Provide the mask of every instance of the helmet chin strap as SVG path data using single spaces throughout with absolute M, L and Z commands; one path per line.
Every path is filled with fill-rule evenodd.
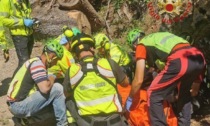
M 47 60 L 47 68 L 49 68 L 51 61 L 52 61 L 49 57 L 46 51 L 45 53 Z

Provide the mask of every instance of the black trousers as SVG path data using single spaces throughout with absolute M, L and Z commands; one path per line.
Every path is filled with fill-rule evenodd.
M 188 48 L 182 49 L 175 52 L 170 55 L 167 60 L 165 68 L 157 75 L 150 86 L 147 91 L 148 95 L 148 102 L 151 125 L 152 126 L 167 126 L 166 118 L 163 110 L 163 106 L 162 104 L 163 102 L 167 97 L 169 95 L 173 92 L 175 88 L 178 88 L 178 96 L 176 112 L 178 116 L 178 125 L 181 126 L 190 126 L 191 112 L 191 95 L 190 91 L 192 84 L 195 80 L 198 81 L 202 81 L 203 75 L 205 68 L 205 61 L 203 56 L 201 52 L 195 48 L 190 47 Z
M 12 36 L 13 41 L 16 51 L 17 56 L 19 61 L 18 60 L 18 65 L 16 69 L 13 74 L 13 77 L 19 69 L 24 63 L 25 61 L 29 59 L 32 52 L 33 47 L 34 43 L 34 39 L 33 35 L 28 36 L 16 35 L 14 36 Z

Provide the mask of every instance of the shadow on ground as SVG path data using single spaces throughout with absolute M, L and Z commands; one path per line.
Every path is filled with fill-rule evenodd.
M 13 116 L 12 119 L 15 125 L 16 126 L 56 126 L 56 118 L 54 114 L 53 106 L 51 105 L 49 106 L 48 106 L 43 109 L 36 114 L 36 115 L 25 118 L 18 118 Z
M 6 95 L 7 91 L 9 87 L 9 83 L 11 82 L 12 78 L 7 78 L 1 81 L 2 85 L 0 85 L 0 97 Z

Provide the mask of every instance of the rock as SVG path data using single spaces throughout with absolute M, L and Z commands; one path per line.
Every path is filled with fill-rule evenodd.
M 70 17 L 69 18 L 75 19 L 74 20 L 76 21 L 77 25 L 76 26 L 83 32 L 90 35 L 91 33 L 91 27 L 90 23 L 87 18 L 85 14 L 83 12 L 76 10 L 72 10 L 66 14 Z

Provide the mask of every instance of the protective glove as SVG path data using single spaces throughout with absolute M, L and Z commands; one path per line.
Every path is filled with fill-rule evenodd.
M 126 106 L 125 106 L 127 111 L 131 112 L 130 111 L 130 108 L 132 104 L 132 100 L 134 100 L 130 97 L 128 97 L 126 101 Z
M 8 49 L 4 49 L 3 52 L 4 57 L 5 61 L 5 63 L 8 62 L 9 58 L 9 50 Z
M 60 44 L 63 45 L 67 43 L 68 43 L 67 37 L 64 36 L 64 38 L 63 36 L 60 40 Z
M 34 25 L 34 20 L 30 19 L 23 19 L 24 23 L 24 25 L 28 27 L 32 27 L 33 23 Z

